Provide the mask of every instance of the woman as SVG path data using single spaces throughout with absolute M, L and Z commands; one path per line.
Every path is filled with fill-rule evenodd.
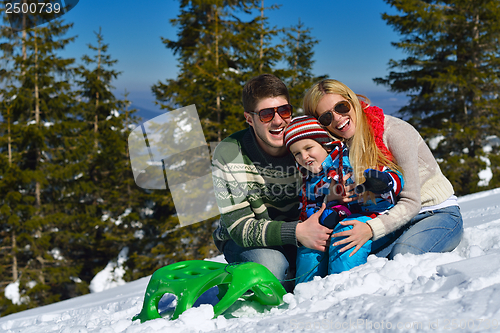
M 305 114 L 316 117 L 323 126 L 335 137 L 345 142 L 349 148 L 349 157 L 354 170 L 354 178 L 357 185 L 365 182 L 364 171 L 369 168 L 378 169 L 383 166 L 402 172 L 405 184 L 396 205 L 383 214 L 365 223 L 357 221 L 346 222 L 353 225 L 353 229 L 332 235 L 332 237 L 348 236 L 333 245 L 345 244 L 342 251 L 355 247 L 354 253 L 368 240 L 372 240 L 372 253 L 392 259 L 396 254 L 412 253 L 417 254 L 452 251 L 460 243 L 463 232 L 463 221 L 452 185 L 442 173 L 430 150 L 418 132 L 408 123 L 400 119 L 383 114 L 380 108 L 369 105 L 369 100 L 361 95 L 357 95 L 344 84 L 336 80 L 326 79 L 314 85 L 306 94 L 304 101 Z M 349 202 L 354 192 L 354 186 L 350 186 L 343 202 Z

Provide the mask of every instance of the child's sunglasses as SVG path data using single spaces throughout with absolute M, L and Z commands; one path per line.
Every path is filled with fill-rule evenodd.
M 257 112 L 253 112 L 251 111 L 248 113 L 257 114 L 259 115 L 260 122 L 267 123 L 273 120 L 275 116 L 275 113 L 277 113 L 284 119 L 290 118 L 292 114 L 293 109 L 292 105 L 288 104 L 287 104 L 276 107 L 266 108 L 259 111 Z
M 337 113 L 341 115 L 346 114 L 351 110 L 351 106 L 350 106 L 349 102 L 344 100 L 337 103 L 333 108 L 334 109 L 325 112 L 319 117 L 318 118 L 319 123 L 324 126 L 329 126 L 331 123 L 333 119 L 333 114 L 332 110 Z

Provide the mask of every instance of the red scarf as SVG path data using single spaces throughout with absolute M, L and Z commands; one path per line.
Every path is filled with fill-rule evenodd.
M 374 106 L 368 106 L 364 101 L 360 101 L 362 107 L 365 114 L 367 118 L 368 123 L 373 131 L 375 142 L 380 151 L 390 160 L 393 161 L 394 159 L 392 154 L 385 145 L 383 141 L 384 127 L 384 115 L 383 110 L 378 107 Z

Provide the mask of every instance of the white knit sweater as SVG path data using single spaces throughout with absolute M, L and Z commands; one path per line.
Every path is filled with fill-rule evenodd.
M 385 144 L 394 157 L 397 163 L 402 169 L 405 183 L 398 203 L 385 214 L 379 216 L 367 222 L 373 230 L 372 240 L 376 240 L 400 228 L 418 214 L 421 208 L 440 204 L 452 196 L 454 192 L 451 182 L 442 174 L 439 166 L 427 145 L 415 128 L 408 123 L 398 118 L 386 115 L 383 139 Z

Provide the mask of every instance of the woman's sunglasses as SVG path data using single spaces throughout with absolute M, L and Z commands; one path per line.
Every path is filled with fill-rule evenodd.
M 268 108 L 266 108 L 261 110 L 257 112 L 248 112 L 254 114 L 258 114 L 259 116 L 260 121 L 264 123 L 267 123 L 273 120 L 275 116 L 275 113 L 277 113 L 282 117 L 280 118 L 286 119 L 291 117 L 293 109 L 292 105 L 288 104 L 287 104 L 276 107 Z
M 321 125 L 325 126 L 329 126 L 331 123 L 333 119 L 333 114 L 332 110 L 338 114 L 343 115 L 343 114 L 347 114 L 351 109 L 349 102 L 344 100 L 337 103 L 333 108 L 333 109 L 326 112 L 321 115 L 321 116 L 317 118 Z

